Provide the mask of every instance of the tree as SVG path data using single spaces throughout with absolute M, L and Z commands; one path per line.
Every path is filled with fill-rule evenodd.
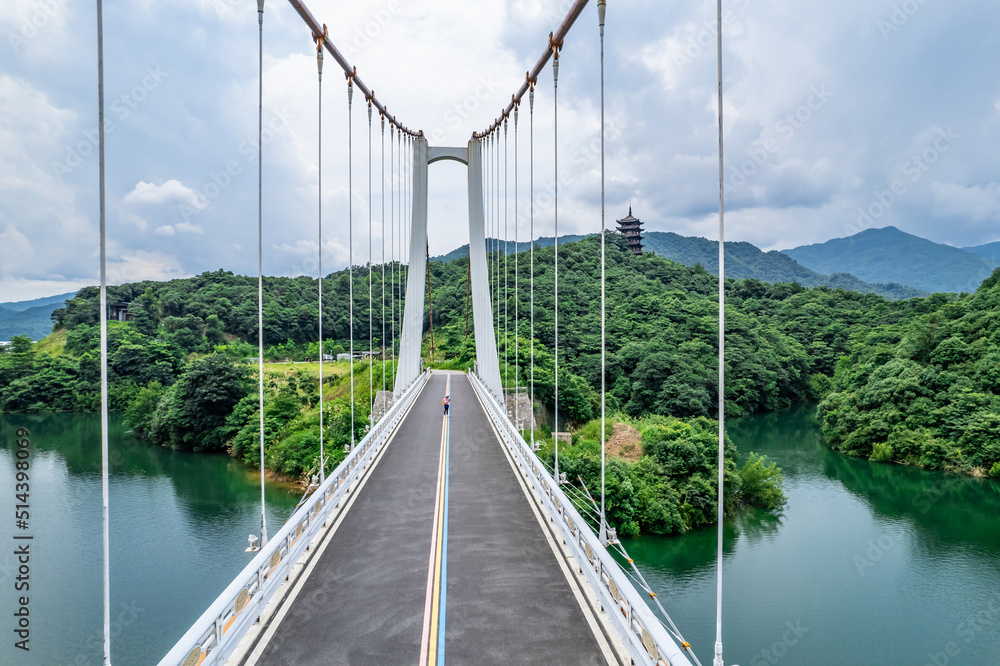
M 953 335 L 940 343 L 930 355 L 930 362 L 947 366 L 967 361 L 970 357 L 970 346 L 960 337 Z
M 191 364 L 177 382 L 164 393 L 153 416 L 149 434 L 155 442 L 171 448 L 198 451 L 220 451 L 225 449 L 227 437 L 226 421 L 233 409 L 249 392 L 249 370 L 246 365 L 235 363 L 223 354 L 212 354 Z
M 32 352 L 34 345 L 32 341 L 28 336 L 22 335 L 15 335 L 10 340 L 11 343 L 9 353 L 24 356 L 29 354 Z
M 777 508 L 785 503 L 787 499 L 782 490 L 783 479 L 780 468 L 773 462 L 768 462 L 767 458 L 751 452 L 746 462 L 739 472 L 740 483 L 739 498 L 741 503 L 748 505 L 771 509 Z
M 164 388 L 159 382 L 153 381 L 141 389 L 126 409 L 124 419 L 125 425 L 130 428 L 135 436 L 139 439 L 144 440 L 148 438 L 152 420 L 158 405 L 164 393 Z

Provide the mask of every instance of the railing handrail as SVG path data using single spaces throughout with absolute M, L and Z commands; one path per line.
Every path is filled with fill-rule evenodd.
M 535 488 L 535 479 L 541 484 L 543 492 L 538 493 L 554 524 L 558 527 L 563 541 L 570 547 L 594 593 L 598 597 L 635 663 L 675 666 L 691 666 L 690 660 L 657 618 L 592 530 L 517 430 L 496 398 L 476 374 L 469 371 L 471 383 L 487 408 L 487 413 L 507 440 L 506 444 L 522 463 L 531 467 L 534 478 L 525 471 L 526 480 Z M 614 589 L 622 596 L 615 598 L 611 590 L 613 580 Z M 571 524 L 577 527 L 574 533 Z M 558 503 L 552 501 L 553 495 Z
M 280 586 L 280 582 L 305 549 L 329 514 L 359 475 L 364 466 L 393 432 L 398 421 L 426 383 L 431 372 L 425 371 L 406 387 L 384 416 L 364 437 L 312 495 L 293 514 L 282 527 L 261 549 L 162 659 L 159 666 L 175 666 L 189 663 L 189 657 L 197 650 L 201 650 L 205 658 L 190 663 L 203 664 L 221 663 L 230 655 L 253 622 L 246 621 L 257 617 Z M 242 606 L 237 610 L 244 589 L 248 592 Z

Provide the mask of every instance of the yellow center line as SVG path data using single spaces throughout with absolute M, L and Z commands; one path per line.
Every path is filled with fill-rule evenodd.
M 441 569 L 443 545 L 443 508 L 444 495 L 442 487 L 439 492 L 441 498 L 436 508 L 438 518 L 435 545 L 435 558 L 432 605 L 429 653 L 429 664 L 436 664 L 437 660 L 438 630 L 439 620 Z M 442 433 L 442 460 L 443 454 L 444 433 Z M 441 486 L 443 485 L 443 476 Z
M 423 666 L 433 666 L 437 664 L 440 622 L 441 585 L 442 573 L 442 561 L 444 550 L 444 532 L 446 465 L 446 458 L 448 423 L 447 416 L 443 416 L 438 478 L 432 536 L 431 555 L 433 562 L 428 577 L 428 587 L 425 608 L 424 628 L 422 633 L 421 650 L 419 664 Z M 450 373 L 446 383 L 446 395 L 450 395 Z

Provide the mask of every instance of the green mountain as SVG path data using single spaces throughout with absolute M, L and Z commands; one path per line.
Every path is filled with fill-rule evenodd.
M 609 231 L 606 255 L 608 312 L 607 377 L 611 408 L 639 417 L 648 414 L 711 416 L 717 405 L 716 329 L 718 280 L 709 273 L 648 253 L 632 256 L 622 236 Z M 813 398 L 812 375 L 833 375 L 837 360 L 850 351 L 854 325 L 896 324 L 922 311 L 924 299 L 889 302 L 876 295 L 825 288 L 807 289 L 797 284 L 769 284 L 753 279 L 727 281 L 727 323 L 731 381 L 725 398 L 733 416 L 776 409 Z M 108 287 L 110 300 L 129 302 L 132 320 L 114 323 L 108 335 L 113 408 L 125 409 L 140 388 L 156 380 L 163 388 L 176 382 L 190 354 L 205 355 L 218 351 L 243 358 L 257 355 L 257 278 L 218 271 L 166 282 L 145 281 Z M 560 244 L 560 404 L 568 420 L 583 424 L 593 418 L 595 387 L 600 385 L 600 259 L 598 237 Z M 36 359 L 38 365 L 27 369 L 19 359 L 6 359 L 19 370 L 0 379 L 0 411 L 29 411 L 40 402 L 58 409 L 93 409 L 96 381 L 94 353 L 98 340 L 99 290 L 88 286 L 54 313 L 55 324 L 64 331 L 64 355 Z M 498 345 L 506 363 L 514 352 L 522 357 L 532 345 L 525 335 L 534 319 L 536 397 L 548 406 L 554 402 L 554 295 L 553 247 L 535 250 L 534 318 L 526 286 L 530 273 L 526 255 L 499 265 L 503 296 L 496 303 L 502 325 Z M 264 359 L 316 357 L 317 281 L 304 276 L 265 278 Z M 475 354 L 474 341 L 466 334 L 467 259 L 430 264 L 435 353 L 458 368 L 468 367 Z M 342 270 L 324 279 L 324 332 L 330 343 L 346 345 L 351 333 L 348 273 Z M 367 279 L 356 279 L 354 294 L 354 341 L 363 350 L 369 333 Z M 374 308 L 371 331 L 393 335 L 393 314 L 399 316 L 398 289 L 390 289 L 386 311 Z M 372 290 L 381 296 L 381 271 L 374 272 Z M 430 334 L 430 307 L 424 307 L 424 330 Z M 355 268 L 356 277 L 367 277 L 367 270 Z
M 1000 241 L 999 241 L 976 246 L 961 248 L 964 250 L 982 257 L 986 259 L 989 263 L 995 267 L 1000 266 Z
M 648 253 L 634 257 L 620 235 L 607 233 L 607 373 L 601 369 L 599 238 L 560 245 L 559 380 L 552 349 L 556 335 L 553 247 L 537 250 L 534 290 L 527 290 L 528 267 L 525 255 L 499 266 L 503 286 L 520 281 L 520 290 L 504 290 L 499 346 L 507 386 L 522 387 L 533 378 L 534 398 L 546 409 L 554 405 L 557 382 L 562 428 L 590 423 L 573 445 L 560 448 L 567 471 L 592 483 L 599 464 L 593 419 L 601 401 L 596 389 L 606 374 L 609 409 L 647 418 L 639 427 L 656 429 L 642 438 L 644 461 L 617 465 L 609 476 L 610 496 L 629 498 L 613 505 L 609 515 L 625 534 L 684 532 L 715 520 L 712 478 L 715 424 L 707 418 L 717 409 L 717 280 L 707 273 Z M 144 282 L 109 286 L 110 300 L 130 302 L 131 320 L 110 322 L 107 339 L 110 408 L 125 413 L 126 423 L 140 439 L 182 450 L 225 451 L 252 464 L 259 460 L 256 386 L 246 359 L 257 355 L 257 278 L 220 271 L 167 282 Z M 832 373 L 836 360 L 848 353 L 852 326 L 908 320 L 920 306 L 920 299 L 892 303 L 870 294 L 732 280 L 727 283 L 728 378 L 725 405 L 732 416 L 774 409 L 814 399 L 814 373 Z M 355 423 L 355 437 L 363 434 L 380 369 L 351 373 L 346 364 L 333 364 L 323 382 L 308 365 L 266 369 L 264 418 L 268 428 L 265 462 L 273 472 L 304 479 L 318 467 L 320 390 L 326 396 L 324 425 L 335 465 Z M 0 350 L 0 412 L 93 411 L 100 407 L 99 290 L 87 286 L 54 313 L 61 333 L 37 349 Z M 317 280 L 304 276 L 265 278 L 264 359 L 316 357 Z M 433 298 L 433 344 L 423 356 L 456 369 L 468 368 L 475 355 L 475 329 L 466 334 L 467 260 L 432 263 L 428 282 Z M 332 348 L 350 335 L 353 318 L 356 350 L 370 329 L 380 333 L 385 318 L 401 313 L 392 288 L 390 310 L 368 309 L 368 289 L 381 296 L 382 282 L 400 277 L 396 271 L 375 271 L 370 288 L 364 269 L 355 267 L 354 316 L 350 317 L 349 273 L 340 270 L 323 280 L 324 329 Z M 748 462 L 753 479 L 777 478 L 777 469 Z M 727 462 L 732 485 L 747 493 L 743 472 Z M 430 302 L 426 303 L 424 330 L 431 339 Z M 547 458 L 555 449 L 547 442 L 539 455 Z M 736 451 L 730 442 L 726 453 L 735 463 Z M 759 501 L 735 496 L 726 503 Z M 391 321 L 384 335 L 399 331 Z M 552 435 L 538 431 L 536 442 Z
M 0 341 L 8 340 L 17 335 L 26 335 L 34 340 L 40 340 L 52 331 L 52 323 L 51 316 L 54 310 L 64 306 L 66 299 L 74 297 L 74 293 L 60 295 L 27 301 L 0 303 Z
M 879 295 L 885 298 L 894 300 L 926 296 L 928 292 L 898 284 L 869 284 L 846 272 L 824 275 L 803 266 L 787 255 L 777 251 L 764 252 L 749 242 L 726 242 L 726 276 L 735 279 L 756 279 L 771 283 L 789 283 L 796 282 L 805 287 L 823 286 Z M 654 254 L 688 266 L 700 265 L 714 276 L 718 274 L 718 242 L 699 237 L 688 237 L 669 232 L 649 232 L 644 235 L 645 249 Z M 432 258 L 431 260 L 448 262 L 469 256 L 467 244 L 444 255 Z M 537 249 L 554 245 L 553 237 L 541 237 L 534 242 Z M 560 243 L 569 243 L 588 237 L 583 235 L 560 236 Z M 522 252 L 529 250 L 530 242 L 517 243 L 517 251 Z M 514 242 L 508 244 L 508 252 L 514 252 Z
M 527 241 L 522 241 L 515 244 L 513 241 L 507 241 L 506 248 L 503 239 L 487 238 L 487 243 L 490 248 L 499 247 L 501 251 L 511 254 L 518 252 L 526 252 L 531 248 L 531 243 Z M 465 244 L 443 255 L 431 257 L 431 262 L 449 262 L 459 259 L 467 259 L 469 244 Z M 533 242 L 536 248 L 550 247 L 554 245 L 554 237 L 540 237 Z M 560 236 L 560 243 L 574 242 L 597 234 L 581 235 L 571 235 Z
M 848 354 L 837 361 L 830 392 L 817 409 L 825 436 L 832 447 L 850 455 L 861 456 L 874 461 L 897 461 L 926 467 L 1000 477 L 1000 352 L 1000 268 L 975 291 L 957 297 L 941 294 L 923 300 L 925 312 L 906 321 L 883 325 L 857 337 Z
M 51 305 L 53 309 L 64 306 L 66 300 L 73 297 L 76 292 L 71 292 L 63 294 L 24 301 L 0 303 L 0 309 L 12 310 L 18 312 L 24 311 L 32 308 Z
M 853 236 L 787 250 L 783 252 L 810 270 L 826 274 L 849 271 L 862 280 L 875 283 L 893 282 L 932 292 L 972 292 L 990 275 L 994 266 L 982 256 L 962 249 L 933 242 L 890 227 L 865 230 Z
M 845 271 L 835 271 L 831 274 L 821 274 L 802 265 L 787 255 L 777 251 L 764 252 L 748 242 L 726 242 L 726 276 L 736 279 L 756 279 L 771 283 L 787 283 L 796 282 L 807 287 L 823 286 L 879 295 L 892 300 L 911 298 L 928 295 L 920 290 L 898 284 L 887 283 L 873 284 L 866 282 Z M 710 273 L 718 275 L 718 242 L 698 237 L 685 237 L 674 233 L 650 232 L 644 238 L 646 249 L 658 255 L 689 266 L 699 264 Z

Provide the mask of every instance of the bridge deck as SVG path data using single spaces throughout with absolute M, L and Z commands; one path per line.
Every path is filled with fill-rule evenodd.
M 248 663 L 273 664 L 419 664 L 425 625 L 425 610 L 435 511 L 442 503 L 436 503 L 443 438 L 442 400 L 450 376 L 451 410 L 445 548 L 441 548 L 447 580 L 441 600 L 444 654 L 438 657 L 459 664 L 605 664 L 607 659 L 582 606 L 554 554 L 465 374 L 434 374 L 360 492 L 296 598 L 278 617 L 259 659 Z

